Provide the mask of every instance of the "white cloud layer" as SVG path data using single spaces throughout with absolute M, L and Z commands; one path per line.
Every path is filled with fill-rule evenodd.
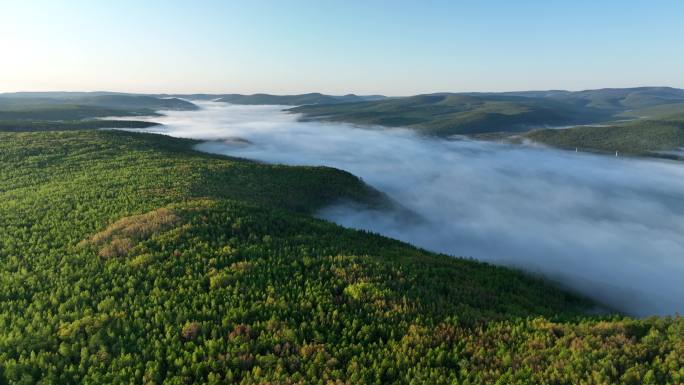
M 514 146 L 488 142 L 439 140 L 419 137 L 406 130 L 363 129 L 344 124 L 297 122 L 297 116 L 281 112 L 278 106 L 234 106 L 217 103 L 203 103 L 201 111 L 169 112 L 166 117 L 152 119 L 165 125 L 147 130 L 182 137 L 210 140 L 197 146 L 199 150 L 271 162 L 298 165 L 326 165 L 350 171 L 425 219 L 421 221 L 407 221 L 392 213 L 363 210 L 345 205 L 326 208 L 318 215 L 345 226 L 367 229 L 435 251 L 518 267 L 546 276 L 613 307 L 634 315 L 671 314 L 684 310 L 684 164 L 666 161 L 607 157 L 527 146 Z M 235 141 L 235 137 L 245 139 L 250 143 Z

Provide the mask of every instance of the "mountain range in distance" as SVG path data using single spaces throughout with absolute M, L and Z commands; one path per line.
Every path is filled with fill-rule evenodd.
M 303 114 L 304 119 L 339 121 L 368 125 L 397 126 L 412 128 L 424 134 L 440 136 L 479 134 L 497 132 L 522 132 L 530 129 L 610 122 L 620 120 L 640 118 L 659 118 L 684 111 L 684 90 L 664 87 L 641 87 L 621 89 L 605 89 L 582 91 L 540 91 L 493 93 L 439 93 L 335 105 L 309 105 L 297 107 L 289 111 Z
M 300 120 L 344 122 L 364 126 L 403 127 L 413 130 L 422 135 L 448 137 L 465 135 L 482 139 L 529 140 L 557 147 L 603 152 L 617 151 L 628 154 L 668 156 L 684 147 L 684 90 L 670 87 L 637 87 L 633 88 L 610 88 L 579 91 L 549 90 L 545 91 L 438 93 L 401 97 L 349 94 L 341 96 L 311 93 L 293 95 L 251 94 L 151 94 L 147 95 L 107 92 L 24 92 L 0 94 L 0 121 L 8 122 L 32 120 L 42 127 L 41 121 L 79 120 L 113 116 L 155 115 L 160 110 L 192 110 L 200 108 L 192 101 L 213 101 L 244 105 L 273 105 L 292 106 L 286 111 L 301 114 Z
M 527 140 L 556 147 L 589 151 L 665 157 L 679 159 L 680 150 L 684 145 L 684 90 L 670 87 L 638 87 L 634 88 L 612 88 L 578 91 L 555 90 L 490 93 L 436 93 L 404 97 L 364 96 L 351 95 L 337 96 L 319 94 L 281 95 L 256 94 L 252 95 L 202 95 L 203 100 L 213 100 L 235 104 L 268 104 L 295 105 L 289 112 L 301 114 L 301 120 L 343 122 L 365 126 L 405 127 L 424 135 L 446 137 L 465 135 L 485 139 L 495 138 L 516 142 Z M 193 95 L 185 95 L 190 101 Z

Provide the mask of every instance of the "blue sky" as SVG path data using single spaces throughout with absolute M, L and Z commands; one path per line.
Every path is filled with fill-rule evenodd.
M 578 89 L 648 85 L 665 85 L 684 88 L 684 0 L 629 1 L 482 0 L 462 1 L 294 1 L 162 1 L 98 0 L 30 1 L 0 0 L 0 91 L 33 90 L 109 90 L 139 92 L 240 92 L 300 93 L 309 92 L 404 95 L 440 91 L 492 91 L 542 89 Z

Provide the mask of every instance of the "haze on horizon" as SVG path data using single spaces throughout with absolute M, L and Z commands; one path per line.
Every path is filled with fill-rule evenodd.
M 5 37 L 0 40 L 0 92 L 63 90 L 100 90 L 151 93 L 249 93 L 264 92 L 282 94 L 311 92 L 404 95 L 444 91 L 503 91 L 541 89 L 584 89 L 610 87 L 653 86 L 684 87 L 684 51 L 675 48 L 684 36 L 684 3 L 674 0 L 646 1 L 530 1 L 510 2 L 501 0 L 417 3 L 401 1 L 354 2 L 338 1 L 255 2 L 210 0 L 192 3 L 177 1 L 39 1 L 23 2 L 0 0 L 0 34 Z

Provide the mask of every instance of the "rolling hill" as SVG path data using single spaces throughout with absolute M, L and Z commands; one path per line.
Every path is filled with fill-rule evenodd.
M 84 105 L 66 104 L 54 104 L 49 104 L 15 105 L 11 107 L 6 107 L 0 106 L 0 121 L 46 121 L 50 122 L 59 121 L 69 121 L 90 120 L 96 118 L 120 116 L 152 116 L 158 114 L 151 109 L 128 109 L 110 108 Z
M 37 119 L 39 111 L 69 110 L 82 109 L 86 117 L 119 115 L 126 113 L 133 115 L 148 114 L 154 114 L 154 110 L 195 110 L 199 108 L 194 104 L 178 98 L 164 98 L 142 95 L 107 93 L 103 92 L 85 93 L 51 92 L 41 92 L 37 93 L 16 93 L 0 94 L 0 113 L 19 113 L 24 110 L 28 119 Z
M 536 126 L 575 124 L 606 119 L 610 116 L 603 111 L 591 108 L 583 108 L 567 103 L 547 99 L 516 96 L 488 95 L 432 94 L 376 101 L 330 105 L 316 105 L 296 107 L 288 111 L 304 114 L 304 119 L 350 122 L 354 124 L 412 128 L 423 134 L 444 136 L 504 131 L 523 131 Z
M 657 115 L 662 117 L 665 113 L 684 112 L 684 90 L 661 87 L 643 87 L 626 89 L 604 89 L 573 92 L 567 91 L 538 91 L 495 93 L 444 93 L 352 103 L 307 105 L 293 108 L 288 111 L 303 114 L 303 119 L 347 122 L 355 124 L 410 128 L 427 135 L 444 136 L 478 134 L 498 132 L 519 132 L 550 126 L 568 126 L 619 120 L 629 116 Z
M 0 131 L 17 131 L 76 130 L 106 128 L 144 128 L 156 124 L 144 121 L 126 120 L 102 120 L 97 118 L 119 116 L 155 116 L 160 115 L 156 110 L 194 110 L 199 109 L 196 105 L 187 101 L 176 98 L 162 98 L 150 96 L 97 92 L 87 93 L 52 92 L 23 93 L 0 94 Z
M 341 96 L 334 96 L 317 93 L 307 93 L 309 94 L 291 95 L 281 95 L 259 94 L 248 95 L 234 94 L 223 95 L 216 99 L 217 101 L 235 104 L 256 105 L 290 105 L 295 106 L 317 104 L 333 104 L 355 102 L 370 100 L 377 100 L 385 98 L 379 95 L 365 96 L 360 96 L 352 94 Z
M 585 106 L 603 109 L 616 110 L 627 110 L 645 108 L 657 105 L 684 102 L 684 90 L 668 87 L 637 87 L 633 88 L 609 88 L 579 91 L 566 91 L 560 90 L 511 92 L 482 94 L 485 95 L 498 95 L 517 96 L 537 98 L 544 98 L 570 102 Z
M 45 131 L 58 131 L 77 130 L 100 129 L 135 129 L 148 128 L 157 125 L 157 123 L 144 121 L 124 120 L 98 120 L 94 119 L 82 120 L 62 120 L 58 121 L 50 120 L 28 120 L 0 120 L 0 132 L 22 132 Z
M 639 320 L 617 315 L 591 316 L 593 303 L 527 274 L 470 260 L 435 254 L 377 235 L 345 228 L 309 216 L 319 208 L 341 200 L 377 207 L 387 204 L 385 197 L 351 174 L 330 168 L 270 165 L 193 151 L 194 141 L 139 133 L 93 130 L 0 133 L 0 286 L 0 384 L 107 384 L 116 383 L 189 384 L 326 383 L 537 384 L 617 383 L 632 384 L 681 383 L 684 379 L 684 321 L 681 317 Z
M 532 131 L 524 135 L 525 138 L 559 148 L 586 150 L 613 153 L 617 151 L 625 154 L 659 156 L 665 156 L 670 152 L 681 150 L 684 146 L 684 115 L 676 115 L 666 118 L 641 120 L 602 126 L 585 126 L 562 129 L 546 129 Z M 677 156 L 673 154 L 673 158 L 681 158 L 681 155 Z

